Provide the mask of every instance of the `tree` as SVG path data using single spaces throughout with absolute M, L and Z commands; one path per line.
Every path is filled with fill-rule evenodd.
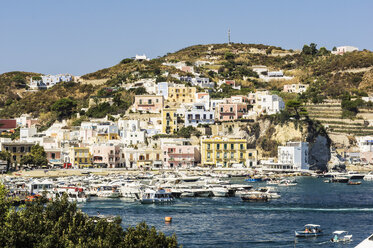
M 299 119 L 300 116 L 298 110 L 301 105 L 301 102 L 299 100 L 293 99 L 286 102 L 286 108 L 289 112 L 290 109 L 290 111 L 294 111 L 295 113 L 295 118 L 298 119 Z
M 75 111 L 76 106 L 77 108 L 77 103 L 74 99 L 68 98 L 63 98 L 58 100 L 52 105 L 51 110 L 55 112 L 56 112 L 58 119 L 61 120 L 65 118 L 69 118 Z
M 227 60 L 233 60 L 235 57 L 233 53 L 229 52 L 225 53 L 224 59 L 225 58 Z
M 96 219 L 92 218 L 77 208 L 76 204 L 68 202 L 66 195 L 59 199 L 53 201 L 47 202 L 45 198 L 41 198 L 32 203 L 28 203 L 20 208 L 16 209 L 12 207 L 7 197 L 7 192 L 4 186 L 0 184 L 0 247 L 8 248 L 13 247 L 21 247 L 25 248 L 38 247 L 58 247 L 56 248 L 71 247 L 89 248 L 100 247 L 116 247 L 120 248 L 129 247 L 137 248 L 164 247 L 174 248 L 178 246 L 177 240 L 175 235 L 168 237 L 161 232 L 157 232 L 154 227 L 149 228 L 145 223 L 141 223 L 136 227 L 130 227 L 124 230 L 121 225 L 121 219 L 117 217 L 112 223 L 105 219 Z
M 329 55 L 330 54 L 330 50 L 329 52 L 325 47 L 321 47 L 318 52 L 318 55 L 323 56 Z
M 317 53 L 318 52 L 316 47 L 318 46 L 314 43 L 312 43 L 308 46 L 309 45 L 304 45 L 302 50 L 302 54 L 309 55 L 316 55 Z
M 48 161 L 46 157 L 46 153 L 43 146 L 36 144 L 31 149 L 31 153 L 30 153 L 33 158 L 34 162 L 34 165 L 38 167 L 45 166 L 49 165 L 48 164 Z

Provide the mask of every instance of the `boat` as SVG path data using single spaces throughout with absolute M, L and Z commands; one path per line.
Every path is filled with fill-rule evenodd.
M 268 198 L 269 199 L 277 199 L 281 197 L 281 195 L 276 192 L 272 191 L 275 189 L 272 187 L 262 187 L 258 189 L 258 192 L 265 194 Z
M 211 189 L 213 196 L 218 197 L 224 197 L 228 196 L 228 189 L 223 187 L 212 187 Z
M 245 181 L 252 182 L 261 182 L 262 180 L 262 178 L 260 177 L 248 177 L 250 178 L 246 178 Z
M 363 179 L 367 181 L 373 181 L 373 172 L 368 173 L 370 174 L 365 175 Z
M 336 183 L 348 183 L 349 179 L 348 177 L 337 176 L 332 178 L 331 177 L 331 182 Z
M 295 231 L 295 236 L 298 237 L 316 237 L 322 235 L 322 231 L 320 227 L 320 225 L 312 224 L 308 224 L 304 226 L 304 230 L 300 231 Z
M 370 235 L 370 236 L 361 242 L 356 246 L 354 247 L 357 248 L 372 248 L 373 246 L 373 234 Z
M 260 202 L 264 202 L 268 201 L 269 198 L 268 197 L 266 194 L 254 191 L 255 192 L 250 192 L 246 194 L 241 194 L 241 198 L 243 201 Z
M 347 184 L 350 185 L 359 185 L 362 183 L 359 181 L 353 181 L 349 180 Z
M 118 198 L 120 197 L 120 193 L 118 189 L 116 187 L 110 186 L 101 186 L 97 188 L 97 196 L 103 198 Z
M 333 237 L 331 238 L 331 242 L 335 243 L 340 242 L 348 242 L 352 241 L 352 235 L 349 235 L 347 231 L 334 231 L 333 233 Z
M 148 189 L 144 191 L 145 192 L 141 195 L 140 202 L 143 204 L 151 204 L 156 203 L 154 204 L 163 203 L 170 203 L 174 201 L 174 199 L 171 194 L 170 192 L 167 192 L 163 189 L 154 190 L 150 189 Z
M 366 176 L 365 175 L 357 172 L 351 171 L 349 171 L 346 176 L 350 179 L 362 179 Z
M 285 179 L 283 180 L 281 180 L 278 184 L 278 186 L 294 186 L 298 184 L 294 181 L 289 180 Z
M 65 194 L 67 195 L 67 200 L 70 202 L 82 203 L 87 202 L 88 199 L 89 201 L 89 196 L 87 196 L 84 192 L 83 188 L 75 187 L 63 187 L 59 188 L 54 188 L 56 189 L 52 192 L 53 194 L 53 199 L 60 198 Z

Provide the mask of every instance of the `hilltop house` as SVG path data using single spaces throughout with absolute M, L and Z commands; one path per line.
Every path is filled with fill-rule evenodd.
M 132 111 L 137 112 L 145 112 L 156 113 L 160 113 L 164 105 L 164 101 L 163 96 L 151 95 L 136 95 L 135 97 L 135 101 L 132 108 Z
M 192 109 L 186 110 L 185 115 L 185 119 L 184 123 L 185 127 L 189 126 L 193 126 L 196 127 L 201 124 L 201 125 L 208 124 L 214 124 L 214 118 L 215 116 L 214 111 L 210 110 L 212 111 L 206 109 L 204 104 L 199 104 L 195 103 L 192 107 Z

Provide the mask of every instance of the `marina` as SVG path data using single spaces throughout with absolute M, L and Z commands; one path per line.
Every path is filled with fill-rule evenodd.
M 324 178 L 310 177 L 293 177 L 277 181 L 293 182 L 291 187 L 279 187 L 272 184 L 268 185 L 266 180 L 255 182 L 247 182 L 245 177 L 238 177 L 222 178 L 207 176 L 190 176 L 178 187 L 173 187 L 171 182 L 181 181 L 176 175 L 149 176 L 140 175 L 140 179 L 124 179 L 123 175 L 119 176 L 102 177 L 90 175 L 76 178 L 69 178 L 68 181 L 83 187 L 88 178 L 95 182 L 103 181 L 111 187 L 108 191 L 122 192 L 126 194 L 119 197 L 102 196 L 91 194 L 87 201 L 76 201 L 81 209 L 90 216 L 96 217 L 115 216 L 121 217 L 123 227 L 134 226 L 142 220 L 168 235 L 176 234 L 180 243 L 185 247 L 240 247 L 244 246 L 265 247 L 335 247 L 335 243 L 343 243 L 344 247 L 353 247 L 366 238 L 372 231 L 370 217 L 373 210 L 373 181 L 366 181 L 355 187 L 351 187 L 344 183 L 324 183 Z M 295 237 L 294 231 L 300 229 L 306 223 L 313 223 L 322 227 L 322 236 L 315 235 L 310 231 L 310 238 Z M 64 185 L 65 190 L 71 190 L 64 182 L 67 178 L 50 178 L 43 180 L 39 179 L 33 180 L 42 183 L 50 183 Z M 335 230 L 347 230 L 348 235 L 353 235 L 354 239 L 347 242 L 337 242 L 335 237 L 344 233 L 335 233 Z M 13 178 L 11 184 L 19 186 L 21 181 L 27 178 Z M 258 195 L 264 199 L 243 200 L 242 197 Z M 172 222 L 164 221 L 167 216 L 172 216 Z M 215 197 L 212 192 L 224 192 L 226 194 L 219 193 Z M 174 189 L 181 194 L 172 195 Z M 135 196 L 129 200 L 131 194 Z

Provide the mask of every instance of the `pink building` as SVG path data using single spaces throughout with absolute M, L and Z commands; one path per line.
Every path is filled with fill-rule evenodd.
M 101 145 L 96 145 L 91 148 L 92 152 L 91 150 L 93 160 L 93 164 L 94 164 L 101 167 L 113 168 L 122 167 L 122 163 L 120 147 L 119 145 L 107 144 L 103 144 Z
M 134 104 L 132 110 L 136 112 L 139 111 L 154 113 L 160 113 L 163 108 L 164 104 L 164 101 L 163 96 L 151 95 L 136 95 Z
M 184 66 L 180 69 L 183 71 L 189 73 L 193 73 L 193 71 L 194 71 L 192 66 Z
M 200 162 L 200 153 L 196 146 L 188 145 L 165 145 L 161 148 L 164 152 L 164 157 L 163 166 L 166 168 L 188 168 L 194 166 L 198 163 Z
M 218 105 L 216 117 L 218 121 L 231 121 L 236 120 L 242 118 L 243 115 L 248 112 L 248 107 L 246 103 L 222 103 Z

